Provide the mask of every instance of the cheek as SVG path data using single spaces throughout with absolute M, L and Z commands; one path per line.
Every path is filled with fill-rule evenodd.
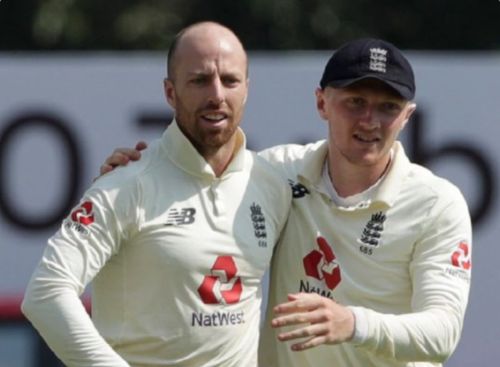
M 393 141 L 397 139 L 403 127 L 403 124 L 399 123 L 400 124 L 392 125 L 387 125 L 387 126 L 384 133 L 386 137 L 388 144 L 392 144 Z
M 184 107 L 184 109 L 194 113 L 196 111 L 201 108 L 204 108 L 206 105 L 206 99 L 203 94 L 202 94 L 198 92 L 188 92 L 190 93 L 185 93 L 181 96 L 178 97 L 178 104 L 181 100 Z
M 227 100 L 232 110 L 236 112 L 237 111 L 243 111 L 245 105 L 247 94 L 242 91 L 238 92 L 240 93 L 235 93 L 230 95 Z
M 346 141 L 350 134 L 348 130 L 340 121 L 336 120 L 328 120 L 328 132 L 329 140 L 333 142 L 335 142 L 336 145 L 341 144 Z
M 403 118 L 402 118 L 400 119 L 399 119 L 396 125 L 395 130 L 395 135 L 399 135 L 399 134 L 404 128 L 406 126 L 407 120 Z
M 351 131 L 355 125 L 356 118 L 352 114 L 341 109 L 325 109 L 328 123 L 329 130 L 339 134 L 345 134 Z

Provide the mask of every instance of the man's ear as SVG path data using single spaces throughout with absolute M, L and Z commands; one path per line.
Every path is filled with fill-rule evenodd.
M 166 100 L 171 107 L 175 110 L 176 106 L 176 99 L 173 82 L 170 79 L 166 78 L 163 81 L 164 92 Z
M 315 92 L 316 98 L 316 106 L 319 114 L 322 119 L 327 120 L 327 118 L 325 108 L 325 99 L 324 90 L 318 87 Z
M 409 102 L 409 105 L 407 106 L 407 110 L 405 113 L 405 120 L 404 120 L 402 125 L 401 128 L 402 130 L 404 128 L 415 111 L 417 106 L 416 107 L 416 103 L 412 102 Z
M 248 97 L 249 85 L 250 80 L 248 77 L 246 80 L 246 92 L 245 97 L 243 103 L 243 105 L 246 105 L 246 102 Z

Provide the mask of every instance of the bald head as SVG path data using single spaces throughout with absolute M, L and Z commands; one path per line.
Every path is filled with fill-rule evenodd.
M 246 67 L 246 73 L 248 73 L 248 62 L 246 53 L 241 42 L 235 34 L 228 28 L 218 23 L 212 22 L 200 22 L 187 27 L 182 30 L 176 35 L 168 53 L 168 66 L 167 71 L 169 80 L 174 80 L 177 65 L 182 58 L 191 52 L 194 48 L 198 52 L 202 53 L 212 51 L 218 48 L 240 55 L 245 61 Z

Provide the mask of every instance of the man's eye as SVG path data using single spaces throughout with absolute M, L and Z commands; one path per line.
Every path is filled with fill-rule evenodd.
M 227 86 L 234 86 L 238 84 L 240 80 L 234 77 L 225 77 L 223 78 L 222 79 L 222 83 Z
M 191 79 L 191 83 L 198 85 L 204 84 L 207 80 L 207 78 L 203 77 L 198 77 Z
M 385 111 L 394 113 L 398 113 L 401 111 L 401 107 L 399 104 L 391 102 L 387 102 L 383 104 L 382 105 L 382 109 Z
M 353 107 L 362 107 L 364 104 L 364 100 L 362 98 L 356 97 L 351 97 L 348 101 L 349 104 Z

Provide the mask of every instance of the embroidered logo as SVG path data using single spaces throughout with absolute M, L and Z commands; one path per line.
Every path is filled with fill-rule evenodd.
M 386 219 L 386 215 L 382 212 L 378 212 L 373 214 L 363 230 L 362 234 L 358 242 L 375 247 L 379 247 L 380 241 L 384 227 L 384 223 Z
M 253 203 L 250 208 L 251 214 L 251 218 L 254 230 L 254 234 L 258 241 L 258 247 L 267 247 L 267 236 L 265 218 L 262 212 L 261 206 L 255 203 Z
M 295 183 L 293 180 L 289 179 L 288 178 L 288 182 L 291 188 L 293 198 L 301 198 L 305 196 L 306 194 L 310 194 L 310 191 L 303 185 L 299 183 Z
M 77 208 L 71 213 L 71 220 L 76 223 L 79 223 L 85 226 L 87 226 L 93 223 L 94 222 L 93 205 L 91 201 L 85 201 Z
M 466 270 L 469 270 L 471 267 L 471 262 L 468 243 L 464 242 L 462 242 L 458 245 L 458 249 L 454 252 L 453 253 L 451 257 L 451 263 L 454 267 L 459 268 Z
M 239 302 L 243 289 L 241 278 L 237 276 L 237 268 L 232 256 L 218 256 L 211 269 L 211 274 L 204 277 L 202 284 L 198 287 L 198 292 L 202 300 L 206 304 L 233 304 Z
M 337 287 L 341 280 L 341 272 L 339 264 L 336 261 L 336 257 L 331 247 L 323 236 L 318 236 L 316 240 L 319 250 L 314 250 L 304 257 L 303 262 L 306 275 L 319 280 L 323 280 L 327 287 L 331 290 Z
M 86 236 L 90 235 L 90 231 L 87 227 L 94 223 L 95 218 L 93 211 L 93 203 L 87 200 L 74 209 L 71 213 L 68 219 L 65 220 L 63 225 L 66 229 L 75 231 Z
M 179 225 L 184 225 L 191 224 L 195 222 L 195 218 L 196 210 L 195 208 L 184 208 L 180 210 L 175 208 L 171 208 L 168 212 L 167 220 L 165 224 L 166 226 Z
M 379 72 L 386 73 L 387 55 L 387 51 L 386 49 L 378 48 L 370 48 L 370 57 L 369 68 L 370 70 Z

